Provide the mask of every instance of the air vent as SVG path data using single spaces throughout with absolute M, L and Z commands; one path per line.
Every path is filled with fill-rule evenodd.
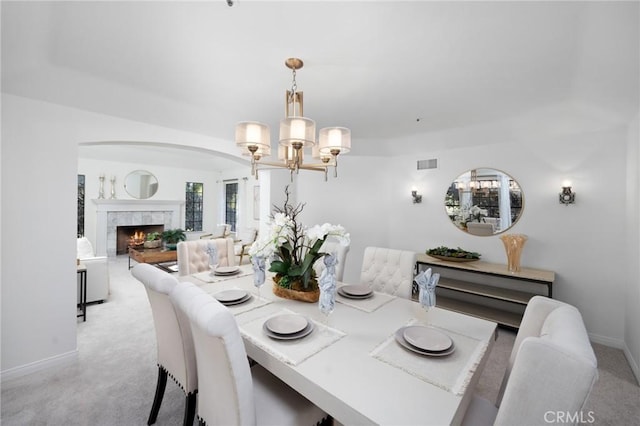
M 429 169 L 433 169 L 437 168 L 437 159 L 429 159 L 427 160 L 421 160 L 417 161 L 417 168 L 418 170 Z

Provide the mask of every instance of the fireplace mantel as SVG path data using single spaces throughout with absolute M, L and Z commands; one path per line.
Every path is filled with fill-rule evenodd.
M 180 200 L 145 200 L 123 199 L 93 199 L 92 201 L 96 206 L 96 255 L 101 256 L 107 255 L 111 257 L 116 255 L 116 228 L 120 225 L 140 225 L 163 224 L 166 229 L 181 227 L 184 201 Z

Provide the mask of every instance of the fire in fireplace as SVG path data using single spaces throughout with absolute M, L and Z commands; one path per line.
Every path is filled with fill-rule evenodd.
M 116 254 L 127 254 L 129 247 L 142 248 L 147 234 L 153 232 L 157 232 L 162 233 L 164 230 L 164 225 L 136 225 L 132 226 L 118 226 L 116 231 L 117 235 L 117 247 Z

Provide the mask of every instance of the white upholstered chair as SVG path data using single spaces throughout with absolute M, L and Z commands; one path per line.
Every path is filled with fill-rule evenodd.
M 335 268 L 337 282 L 343 280 L 344 270 L 346 259 L 350 246 L 342 246 L 339 242 L 326 240 L 323 244 L 319 252 L 330 253 L 335 253 L 338 262 Z M 320 277 L 322 272 L 326 268 L 324 262 L 324 257 L 314 263 L 314 269 L 316 272 L 317 277 Z
M 172 302 L 190 318 L 195 349 L 199 383 L 197 411 L 200 424 L 215 425 L 316 425 L 329 416 L 259 365 L 250 368 L 243 341 L 234 317 L 230 311 L 202 289 L 189 282 L 181 282 L 170 295 Z
M 594 384 L 598 378 L 597 361 L 591 345 L 580 313 L 576 308 L 566 303 L 541 296 L 535 296 L 529 301 L 516 338 L 498 397 L 498 408 L 489 401 L 475 396 L 472 401 L 463 421 L 463 425 L 543 425 L 555 422 L 557 413 L 561 413 L 567 421 L 562 424 L 574 424 L 579 421 L 580 413 L 583 409 Z M 586 418 L 587 413 L 583 413 L 582 418 Z
M 244 256 L 248 256 L 248 251 L 252 244 L 256 241 L 258 232 L 256 228 L 248 228 L 239 233 L 239 240 L 235 242 L 234 251 L 235 255 L 239 257 L 239 264 L 243 264 L 242 263 Z
M 179 242 L 177 248 L 178 274 L 181 276 L 188 275 L 209 270 L 209 255 L 207 251 L 210 243 L 215 244 L 218 256 L 219 266 L 235 266 L 235 262 L 233 242 L 233 238 L 220 238 L 216 239 L 203 239 Z
M 148 264 L 138 264 L 132 270 L 132 275 L 144 284 L 150 304 L 154 321 L 157 343 L 158 378 L 154 400 L 147 424 L 155 423 L 165 391 L 167 376 L 171 377 L 185 393 L 184 425 L 192 426 L 195 415 L 197 386 L 198 387 L 195 355 L 189 320 L 183 313 L 175 308 L 169 297 L 169 293 L 174 289 L 178 282 L 174 276 Z
M 360 279 L 360 283 L 369 285 L 373 290 L 399 296 L 407 299 L 411 299 L 415 265 L 416 261 L 416 252 L 374 247 L 367 247 L 364 253 Z
M 77 239 L 77 259 L 87 267 L 87 303 L 92 302 L 101 302 L 107 299 L 110 291 L 110 281 L 108 267 L 108 258 L 105 256 L 96 256 L 91 242 L 85 237 L 81 237 Z

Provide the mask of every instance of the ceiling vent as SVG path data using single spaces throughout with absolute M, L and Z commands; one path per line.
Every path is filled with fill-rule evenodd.
M 433 169 L 437 168 L 437 159 L 429 159 L 427 160 L 418 160 L 417 163 L 417 169 L 420 170 L 429 169 Z

